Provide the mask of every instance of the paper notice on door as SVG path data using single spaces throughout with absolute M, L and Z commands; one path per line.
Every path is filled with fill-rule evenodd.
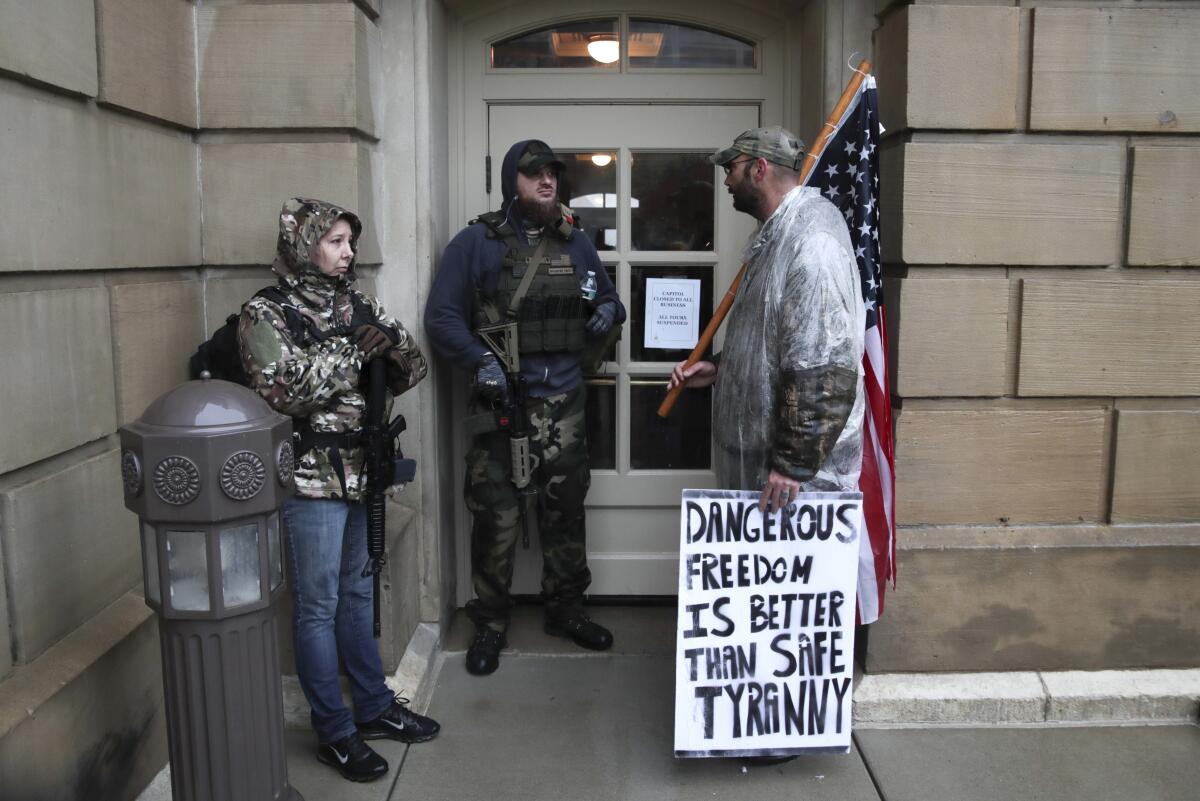
M 698 343 L 700 279 L 676 279 L 646 278 L 646 294 L 644 347 L 663 349 L 691 349 Z

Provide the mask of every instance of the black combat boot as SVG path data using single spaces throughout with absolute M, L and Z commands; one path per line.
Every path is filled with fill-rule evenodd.
M 323 743 L 318 746 L 317 758 L 321 762 L 337 769 L 345 779 L 357 782 L 366 782 L 375 780 L 383 776 L 388 770 L 388 762 L 368 746 L 356 731 L 342 739 L 329 743 Z
M 469 673 L 476 675 L 488 675 L 498 668 L 500 652 L 507 645 L 505 634 L 490 627 L 485 624 L 481 624 L 477 628 L 474 639 L 466 654 L 466 666 Z
M 388 738 L 411 744 L 423 742 L 433 739 L 440 731 L 440 724 L 430 718 L 411 711 L 405 706 L 410 702 L 406 698 L 395 696 L 387 710 L 374 720 L 357 724 L 359 734 L 365 740 Z
M 576 609 L 547 614 L 543 630 L 549 635 L 571 639 L 576 644 L 584 648 L 600 651 L 607 650 L 612 646 L 613 636 L 609 630 L 591 620 L 581 610 Z

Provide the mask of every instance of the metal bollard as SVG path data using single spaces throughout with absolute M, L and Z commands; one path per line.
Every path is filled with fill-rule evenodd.
M 275 603 L 285 588 L 279 510 L 293 491 L 294 457 L 290 419 L 273 411 L 259 396 L 241 385 L 207 378 L 179 385 L 152 402 L 140 419 L 120 428 L 125 505 L 139 516 L 146 603 L 158 613 L 173 798 L 177 801 L 304 801 L 288 783 L 283 735 L 282 696 L 276 638 Z

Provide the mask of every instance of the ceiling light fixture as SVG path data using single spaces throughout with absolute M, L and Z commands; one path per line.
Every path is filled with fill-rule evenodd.
M 594 165 L 598 167 L 604 167 L 608 165 L 612 162 L 613 158 L 610 154 L 602 153 L 596 153 L 591 156 L 591 160 Z
M 587 46 L 588 54 L 596 61 L 603 64 L 610 64 L 616 62 L 620 57 L 620 45 L 614 34 L 598 34 L 590 37 Z

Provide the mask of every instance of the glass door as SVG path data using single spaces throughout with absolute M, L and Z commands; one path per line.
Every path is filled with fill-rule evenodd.
M 492 168 L 490 209 L 500 206 L 500 172 L 503 155 L 515 140 L 543 138 L 568 166 L 559 186 L 563 201 L 574 209 L 630 313 L 621 338 L 598 371 L 587 379 L 592 485 L 588 498 L 588 557 L 593 576 L 592 595 L 673 595 L 677 586 L 678 512 L 681 489 L 715 486 L 710 429 L 711 392 L 687 391 L 666 421 L 656 415 L 672 365 L 687 356 L 739 268 L 742 247 L 753 228 L 752 218 L 734 211 L 719 168 L 707 163 L 706 156 L 760 122 L 758 105 L 661 105 L 655 104 L 511 105 L 489 107 L 489 147 Z M 518 550 L 514 593 L 537 594 L 540 590 L 540 550 Z M 459 553 L 470 553 L 463 539 Z

